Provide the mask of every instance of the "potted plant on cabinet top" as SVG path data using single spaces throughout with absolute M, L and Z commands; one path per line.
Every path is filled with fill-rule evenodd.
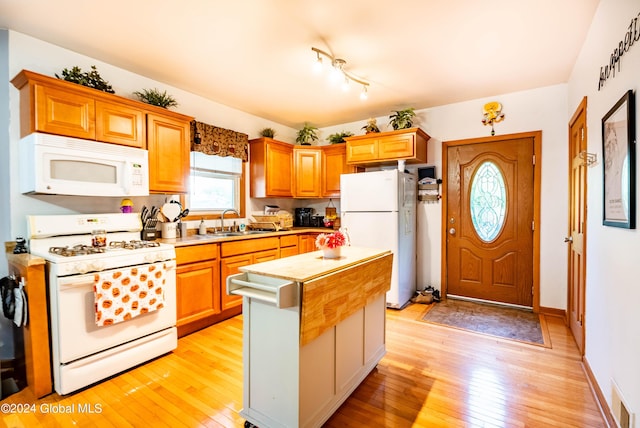
M 75 66 L 70 69 L 62 69 L 62 77 L 55 73 L 56 78 L 78 84 L 95 89 L 97 89 L 109 93 L 114 94 L 115 92 L 110 84 L 101 77 L 95 65 L 91 67 L 91 72 L 82 72 L 81 67 Z
M 390 120 L 389 124 L 396 130 L 404 129 L 412 127 L 413 123 L 413 120 L 416 115 L 413 107 L 402 110 L 396 110 L 395 113 L 389 116 Z
M 380 131 L 377 125 L 376 120 L 375 118 L 371 118 L 367 120 L 367 124 L 360 129 L 364 129 L 366 134 L 373 133 L 379 133 Z
M 319 138 L 316 133 L 318 128 L 312 126 L 308 123 L 305 123 L 304 127 L 297 132 L 296 142 L 302 145 L 311 145 L 311 141 L 315 141 Z
M 142 91 L 136 91 L 132 93 L 145 103 L 161 107 L 167 109 L 170 107 L 174 107 L 178 105 L 177 101 L 175 100 L 173 96 L 169 95 L 166 91 L 162 92 L 155 88 L 153 89 L 142 89 Z
M 260 134 L 260 136 L 268 138 L 274 138 L 276 132 L 273 128 L 267 127 L 261 130 L 259 134 Z
M 334 144 L 345 143 L 345 139 L 343 138 L 353 136 L 353 133 L 344 131 L 342 132 L 329 135 L 328 140 L 331 144 Z

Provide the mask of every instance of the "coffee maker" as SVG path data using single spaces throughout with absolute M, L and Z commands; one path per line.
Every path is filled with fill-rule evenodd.
M 311 226 L 311 217 L 313 208 L 295 208 L 294 226 L 299 227 L 307 227 Z

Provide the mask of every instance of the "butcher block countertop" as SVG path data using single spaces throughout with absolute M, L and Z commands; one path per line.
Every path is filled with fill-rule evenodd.
M 357 247 L 346 246 L 341 248 L 341 257 L 334 259 L 324 259 L 321 251 L 316 251 L 246 266 L 239 268 L 243 272 L 257 274 L 304 283 L 329 274 L 363 262 L 384 256 L 392 252 L 385 250 Z

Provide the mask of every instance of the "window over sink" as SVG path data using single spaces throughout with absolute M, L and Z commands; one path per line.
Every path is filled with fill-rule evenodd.
M 223 157 L 215 155 L 209 155 L 199 152 L 191 152 L 191 166 L 189 191 L 187 204 L 191 215 L 219 212 L 225 209 L 232 208 L 241 213 L 241 203 L 243 194 L 244 171 L 242 159 L 231 157 Z

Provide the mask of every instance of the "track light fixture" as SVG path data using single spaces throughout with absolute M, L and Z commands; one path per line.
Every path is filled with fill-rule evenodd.
M 314 67 L 317 71 L 321 70 L 323 65 L 323 57 L 327 58 L 330 62 L 332 69 L 331 68 L 332 75 L 338 82 L 342 77 L 342 87 L 345 91 L 349 89 L 350 83 L 352 81 L 362 86 L 362 91 L 360 96 L 363 100 L 367 99 L 367 92 L 369 83 L 357 78 L 345 70 L 346 61 L 340 58 L 336 58 L 332 55 L 318 48 L 312 47 L 312 51 L 316 53 L 316 57 Z

